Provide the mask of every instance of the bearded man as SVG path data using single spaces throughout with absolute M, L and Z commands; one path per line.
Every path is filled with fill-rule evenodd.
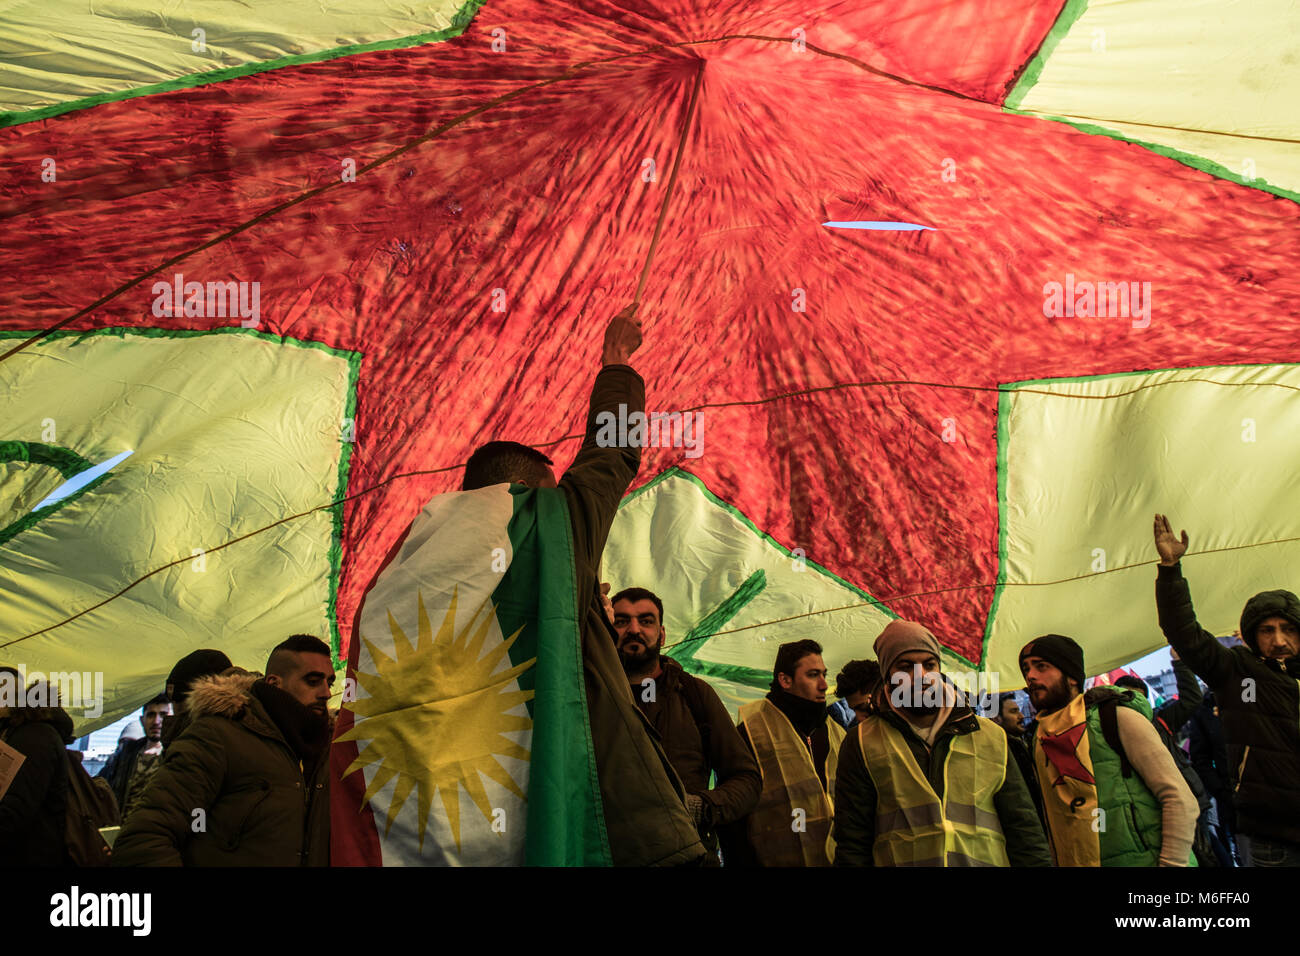
M 966 707 L 958 690 L 943 676 L 939 642 L 929 630 L 915 622 L 895 620 L 877 637 L 874 646 L 884 680 L 871 713 L 848 734 L 840 752 L 834 798 L 835 866 L 1051 866 L 1045 835 L 1003 729 Z

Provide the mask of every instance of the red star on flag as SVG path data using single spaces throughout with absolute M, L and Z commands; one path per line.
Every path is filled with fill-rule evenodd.
M 1086 728 L 1086 723 L 1081 723 L 1060 734 L 1041 738 L 1042 750 L 1060 774 L 1053 784 L 1058 785 L 1064 777 L 1068 776 L 1093 785 L 1096 781 L 1091 773 L 1078 759 L 1077 748 L 1080 740 Z

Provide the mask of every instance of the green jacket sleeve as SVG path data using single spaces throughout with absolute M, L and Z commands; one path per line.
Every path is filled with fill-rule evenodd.
M 1160 627 L 1167 641 L 1178 653 L 1180 658 L 1214 690 L 1224 689 L 1233 676 L 1233 654 L 1197 623 L 1187 581 L 1182 575 L 1180 563 L 1172 566 L 1159 565 L 1156 585 L 1156 601 Z
M 874 849 L 877 794 L 869 772 L 865 765 L 856 728 L 849 729 L 840 749 L 833 797 L 834 807 L 833 836 L 836 848 L 834 866 L 874 866 Z
M 994 796 L 994 803 L 1006 842 L 1007 857 L 1011 866 L 1040 867 L 1052 867 L 1051 856 L 1041 822 L 1028 791 L 1026 782 L 1012 751 L 1008 745 L 1004 784 Z
M 217 722 L 225 718 L 213 717 L 196 719 L 165 751 L 163 761 L 144 794 L 143 801 L 129 819 L 114 845 L 112 860 L 113 866 L 183 866 L 182 850 L 200 822 L 206 825 L 206 816 L 216 799 L 226 774 L 225 736 L 219 732 Z M 205 814 L 196 817 L 195 810 L 203 810 Z

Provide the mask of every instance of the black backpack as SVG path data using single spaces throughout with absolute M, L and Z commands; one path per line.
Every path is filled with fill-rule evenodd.
M 1205 813 L 1209 806 L 1209 799 L 1203 784 L 1185 753 L 1176 745 L 1163 720 L 1154 716 L 1152 721 L 1161 740 L 1197 801 L 1199 810 L 1192 848 L 1199 867 L 1215 867 L 1219 865 L 1208 836 Z M 1131 776 L 1133 769 L 1122 746 L 1117 725 L 1118 695 L 1099 702 L 1099 721 L 1105 741 L 1120 759 L 1122 773 L 1125 778 Z

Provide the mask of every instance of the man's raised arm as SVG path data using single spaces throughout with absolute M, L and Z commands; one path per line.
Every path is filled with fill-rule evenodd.
M 576 558 L 581 563 L 597 565 L 618 505 L 639 469 L 641 449 L 619 440 L 619 421 L 626 423 L 633 412 L 645 413 L 645 385 L 639 374 L 627 364 L 642 341 L 640 321 L 636 317 L 637 305 L 630 305 L 612 319 L 605 332 L 602 354 L 602 368 L 593 385 L 583 445 L 574 461 L 558 483 L 564 489 L 574 522 Z
M 1166 640 L 1184 662 L 1212 688 L 1218 687 L 1230 677 L 1232 656 L 1211 634 L 1200 626 L 1196 619 L 1188 585 L 1181 572 L 1180 561 L 1188 546 L 1187 531 L 1183 531 L 1180 539 L 1175 536 L 1166 515 L 1157 514 L 1153 525 L 1155 545 L 1160 556 L 1156 586 L 1156 599 L 1159 623 Z

